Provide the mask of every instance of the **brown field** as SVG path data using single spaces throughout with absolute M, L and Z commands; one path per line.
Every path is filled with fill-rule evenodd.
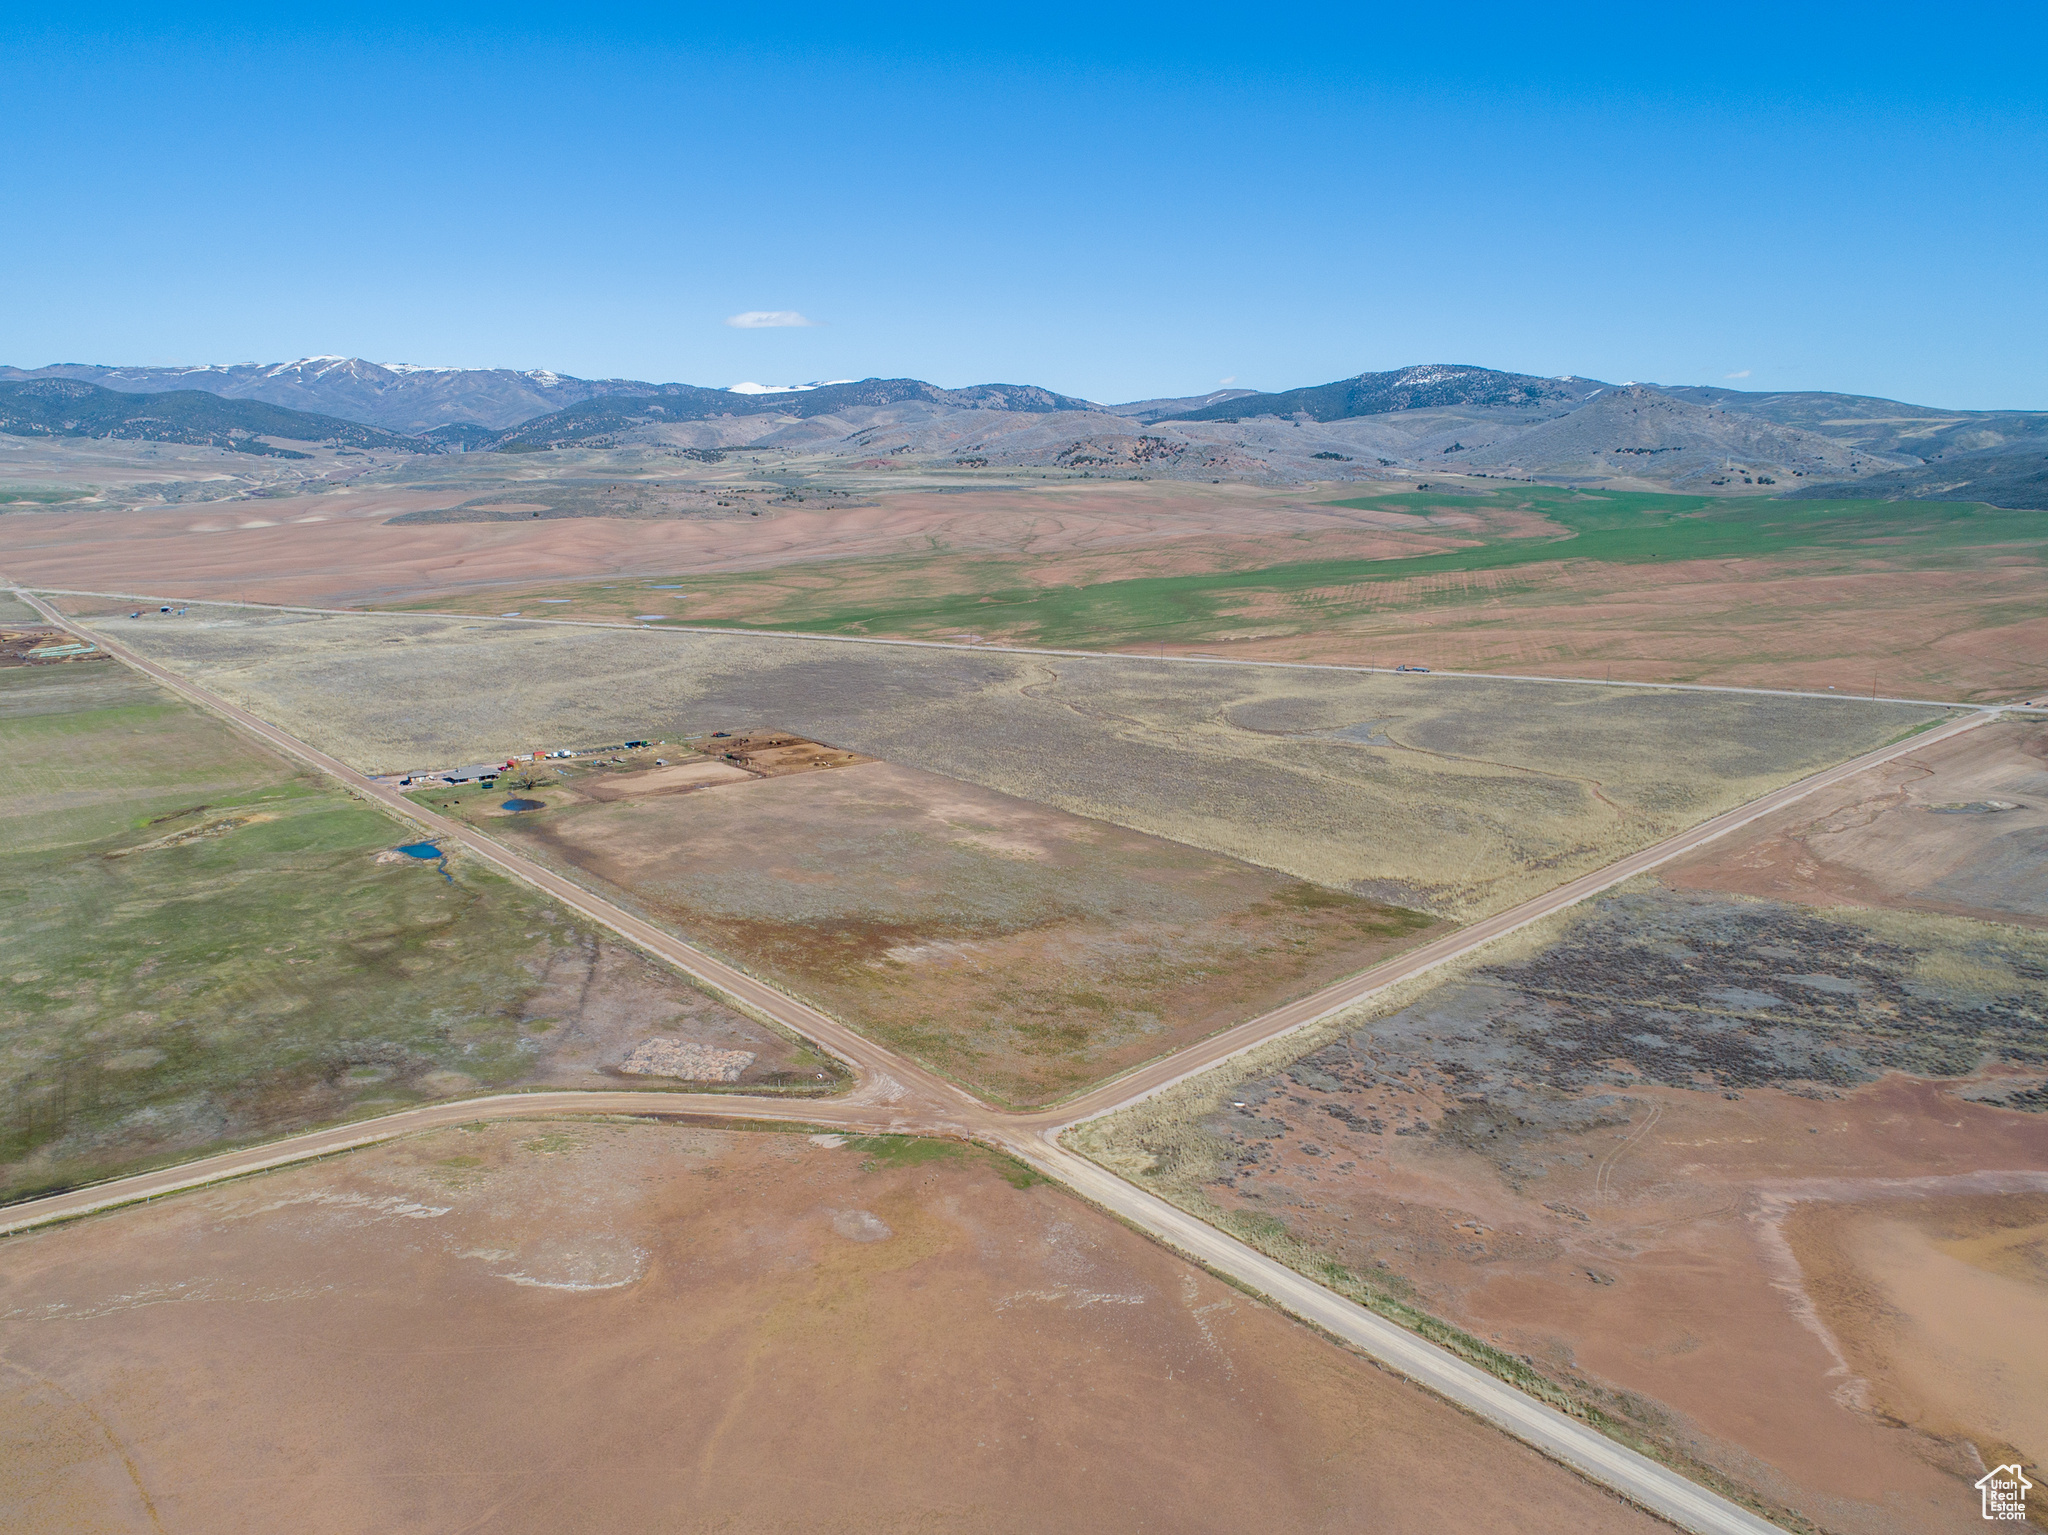
M 751 782 L 754 776 L 744 769 L 727 762 L 700 758 L 665 766 L 637 768 L 629 773 L 592 777 L 580 783 L 577 793 L 598 802 L 643 799 L 659 795 L 685 792 L 715 785 Z
M 1373 1012 L 1332 1023 L 1078 1133 L 1083 1150 L 1381 1310 L 1443 1319 L 1554 1389 L 1614 1418 L 1627 1434 L 1831 1530 L 1883 1535 L 1978 1526 L 1972 1479 L 2002 1457 L 2048 1454 L 2048 1398 L 2034 1382 L 2048 1283 L 2037 1252 L 2048 1180 L 2048 935 L 1954 916 L 1758 900 L 1639 881 L 1564 920 L 1483 951 L 1450 976 L 1407 986 Z
M 971 1532 L 1094 1530 L 1441 1531 L 1451 1504 L 1461 1526 L 1564 1535 L 1664 1527 L 984 1152 L 923 1142 L 808 1143 L 802 1136 L 594 1122 L 527 1122 L 439 1133 L 0 1243 L 0 1527 L 11 1531 L 378 1534 L 394 1531 Z
M 1710 845 L 1667 869 L 1662 876 L 1672 888 L 1727 891 L 1823 906 L 1854 905 L 1955 915 L 2048 928 L 2048 723 L 2006 720 L 1942 742 L 1857 777 L 1758 823 L 1742 839 Z
M 489 760 L 514 750 L 696 735 L 723 728 L 777 728 L 1383 901 L 1462 920 L 1503 908 L 1709 816 L 1940 717 L 1937 709 L 1846 700 L 1690 693 L 1464 678 L 1200 665 L 1125 657 L 1063 658 L 754 636 L 639 632 L 389 615 L 306 617 L 200 607 L 183 620 L 104 619 L 104 631 L 357 766 L 374 773 Z
M 1473 503 L 1425 514 L 1329 505 L 1359 487 L 1054 482 L 1030 488 L 881 494 L 871 504 L 832 508 L 781 505 L 758 517 L 623 519 L 592 516 L 505 522 L 405 523 L 393 519 L 472 498 L 473 483 L 439 489 L 389 486 L 163 510 L 43 512 L 0 519 L 0 573 L 48 587 L 340 606 L 426 604 L 458 611 L 623 619 L 649 610 L 758 623 L 819 608 L 901 614 L 871 631 L 947 637 L 962 624 L 917 616 L 929 595 L 997 585 L 1052 587 L 1257 569 L 1293 561 L 1385 558 L 1445 552 L 1487 540 L 1562 532 L 1536 513 Z M 2030 545 L 1936 559 L 1874 541 L 1845 560 L 1839 552 L 1612 564 L 1592 560 L 1428 575 L 1357 590 L 1247 594 L 1222 627 L 1164 645 L 1252 658 L 1375 664 L 1407 659 L 1449 669 L 1866 692 L 1970 700 L 2010 698 L 2042 684 L 2034 658 L 2048 651 L 2038 560 Z M 1154 649 L 1143 635 L 1083 643 Z M 648 580 L 687 586 L 693 590 L 649 591 Z M 997 619 L 977 637 L 1008 637 Z
M 627 520 L 598 517 L 509 522 L 394 524 L 392 518 L 469 499 L 475 491 L 380 488 L 261 501 L 124 512 L 48 512 L 0 518 L 0 573 L 29 586 L 334 606 L 474 595 L 493 611 L 556 595 L 552 583 L 772 568 L 793 563 L 885 557 L 940 548 L 968 556 L 1025 552 L 1073 557 L 1073 572 L 1048 572 L 1048 582 L 1246 568 L 1284 557 L 1376 557 L 1431 552 L 1472 543 L 1479 517 L 1428 517 L 1322 506 L 1339 488 L 1145 483 L 1053 485 L 1028 490 L 882 495 L 874 505 L 839 509 L 782 508 L 760 518 Z M 625 616 L 636 609 L 591 590 L 560 611 Z
M 2005 1196 L 1975 1191 L 1911 1188 L 1803 1198 L 1784 1219 L 1782 1229 L 1820 1321 L 1844 1353 L 1844 1389 L 1856 1405 L 1938 1441 L 1970 1440 L 1991 1465 L 2015 1459 L 2031 1467 L 2048 1461 L 2048 1188 Z
M 758 764 L 766 776 L 679 793 L 638 761 L 565 766 L 556 788 L 532 790 L 548 808 L 508 816 L 496 810 L 502 791 L 427 790 L 420 799 L 462 808 L 501 838 L 838 1016 L 999 1102 L 1039 1105 L 1367 967 L 1432 926 L 1431 919 L 1098 821 L 1090 821 L 915 769 L 858 758 L 828 771 L 801 771 L 823 749 L 765 733 L 703 744 Z
M 1261 659 L 1381 665 L 1397 657 L 1451 670 L 1868 693 L 1965 701 L 2007 701 L 2043 687 L 2048 628 L 2038 565 L 2016 560 L 1956 571 L 1885 568 L 1878 560 L 1846 574 L 1836 562 L 1780 558 L 1688 561 L 1626 566 L 1573 561 L 1545 567 L 1539 584 L 1526 571 L 1450 573 L 1389 583 L 1375 591 L 1371 611 L 1297 633 L 1277 604 L 1270 613 L 1250 603 L 1237 615 L 1252 637 L 1165 647 Z

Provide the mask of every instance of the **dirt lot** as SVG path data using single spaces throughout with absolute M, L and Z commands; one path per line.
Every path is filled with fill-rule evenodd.
M 810 1088 L 836 1067 L 589 928 L 552 903 L 466 859 L 416 860 L 394 851 L 414 835 L 401 823 L 250 744 L 127 669 L 106 661 L 0 670 L 0 746 L 9 768 L 0 798 L 0 1198 L 20 1197 L 230 1143 L 430 1099 L 519 1084 L 623 1086 L 615 1072 L 648 1041 L 673 1040 L 748 1056 L 736 1081 Z
M 200 607 L 184 620 L 104 619 L 106 631 L 359 766 L 377 772 L 489 759 L 514 750 L 771 726 L 1396 904 L 1462 919 L 1507 906 L 1711 814 L 1938 717 L 1925 708 L 1851 702 L 1098 658 L 1059 658 L 760 637 L 638 632 L 392 616 L 292 618 Z
M 0 627 L 0 668 L 59 665 L 105 661 L 105 653 L 65 631 L 49 625 Z
M 420 799 L 457 806 L 500 837 L 880 1038 L 1002 1103 L 1041 1104 L 1366 967 L 1429 929 L 1430 919 L 1130 830 L 1065 814 L 922 771 L 863 759 L 821 771 L 844 756 L 766 733 L 732 738 L 731 752 L 770 776 L 678 793 L 637 761 L 565 766 L 554 788 L 532 791 L 546 808 L 509 815 L 497 811 L 502 791 L 427 790 Z
M 1834 1530 L 1880 1533 L 1975 1526 L 1970 1480 L 2002 1455 L 2048 1453 L 2048 1401 L 1993 1356 L 1995 1321 L 2029 1336 L 2048 1305 L 2048 1280 L 2027 1255 L 2048 1175 L 2048 936 L 1964 919 L 1666 891 L 1645 880 L 1550 928 L 1484 952 L 1458 975 L 1408 988 L 1377 1013 L 1269 1051 L 1081 1134 L 1094 1155 L 1345 1289 L 1424 1326 L 1441 1317 L 1501 1367 L 1609 1414 L 1633 1434 Z M 1917 1248 L 1885 1237 L 1902 1219 L 1933 1231 Z
M 1937 1441 L 1972 1440 L 1992 1464 L 2015 1459 L 2036 1467 L 2048 1451 L 2048 1192 L 1988 1193 L 1992 1179 L 1874 1191 L 1859 1200 L 1854 1189 L 1810 1194 L 1790 1207 L 1781 1228 L 1820 1321 L 1844 1354 L 1838 1393 L 1855 1405 Z
M 1519 1446 L 1334 1347 L 1010 1165 L 978 1151 L 899 1141 L 815 1145 L 801 1136 L 583 1122 L 537 1122 L 446 1132 L 0 1243 L 0 1529 L 335 1535 L 399 1530 L 781 1532 L 1148 1530 L 1440 1531 L 1448 1498 L 1474 1527 L 1591 1535 L 1663 1528 Z
M 1663 873 L 1672 887 L 1751 894 L 1821 906 L 1852 905 L 1950 914 L 2048 928 L 2048 724 L 2015 720 L 1984 727 L 1887 764 L 1761 822 L 1739 842 L 1711 844 Z

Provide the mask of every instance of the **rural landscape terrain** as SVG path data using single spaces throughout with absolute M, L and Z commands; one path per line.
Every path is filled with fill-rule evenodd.
M 249 1531 L 663 1526 L 689 1530 L 1516 1529 L 1903 1535 L 1978 1527 L 1977 1479 L 2048 1448 L 2048 414 L 1419 366 L 1302 388 L 1100 404 L 1038 386 L 869 379 L 741 389 L 311 358 L 284 365 L 0 369 L 0 975 L 0 1530 Z

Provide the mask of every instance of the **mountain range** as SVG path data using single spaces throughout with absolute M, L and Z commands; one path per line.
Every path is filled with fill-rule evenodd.
M 230 400 L 196 389 L 139 394 L 123 392 L 63 377 L 0 379 L 0 432 L 23 437 L 125 439 L 212 446 L 259 456 L 301 458 L 311 456 L 279 445 L 277 441 L 417 453 L 435 451 L 434 446 L 418 438 L 355 421 L 248 400 Z
M 0 431 L 21 435 L 148 437 L 289 455 L 291 442 L 413 451 L 548 452 L 643 447 L 708 451 L 750 446 L 881 464 L 913 460 L 965 466 L 1054 466 L 1094 473 L 1201 479 L 1331 480 L 1452 474 L 1680 489 L 1774 486 L 1779 494 L 1979 499 L 2011 506 L 2048 506 L 2048 412 L 1943 410 L 1860 396 L 1546 378 L 1467 365 L 1427 364 L 1278 392 L 1239 390 L 1102 405 L 1032 385 L 986 384 L 951 390 L 910 378 L 732 389 L 506 370 L 430 369 L 324 356 L 280 364 L 174 369 L 65 364 L 36 369 L 0 368 Z
M 440 426 L 468 421 L 497 431 L 539 415 L 609 393 L 656 393 L 662 386 L 624 379 L 586 380 L 539 370 L 421 368 L 409 365 L 384 365 L 353 358 L 321 355 L 284 363 L 185 367 L 124 367 L 67 363 L 31 370 L 0 367 L 0 381 L 34 378 L 65 378 L 131 394 L 198 390 L 226 399 L 247 399 L 298 410 L 336 416 L 402 433 L 418 433 Z

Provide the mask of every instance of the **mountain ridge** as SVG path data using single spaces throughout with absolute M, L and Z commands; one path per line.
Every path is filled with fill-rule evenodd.
M 1158 421 L 1239 421 L 1260 415 L 1301 416 L 1324 423 L 1417 409 L 1469 406 L 1526 410 L 1564 404 L 1577 404 L 1609 386 L 1589 379 L 1536 377 L 1464 364 L 1421 364 L 1273 393 L 1259 393 L 1226 400 L 1184 414 L 1159 417 Z
M 450 370 L 326 355 L 283 363 L 171 369 L 59 363 L 43 369 L 0 368 L 0 387 L 17 390 L 0 429 L 16 435 L 158 436 L 252 452 L 288 452 L 262 440 L 327 442 L 419 452 L 531 452 L 663 445 L 687 451 L 757 447 L 899 463 L 921 458 L 956 467 L 1049 467 L 1172 478 L 1367 479 L 1457 473 L 1683 489 L 1773 485 L 1782 493 L 1830 484 L 1851 495 L 1976 497 L 2010 505 L 2048 504 L 2048 412 L 1968 412 L 1815 391 L 1742 391 L 1707 385 L 1612 384 L 1573 376 L 1547 378 L 1463 364 L 1421 364 L 1282 391 L 1221 388 L 1202 395 L 1104 405 L 1034 385 L 986 384 L 950 389 L 913 378 L 871 378 L 759 390 L 577 378 L 547 370 Z M 27 383 L 95 389 L 100 396 L 19 395 Z M 282 416 L 237 415 L 239 405 Z M 318 404 L 314 411 L 262 395 Z
M 586 380 L 544 369 L 449 369 L 372 363 L 358 358 L 323 356 L 270 364 L 251 363 L 186 367 L 141 367 L 62 363 L 35 369 L 0 367 L 0 382 L 61 377 L 131 394 L 199 390 L 227 399 L 245 399 L 318 414 L 336 415 L 393 431 L 412 434 L 466 421 L 499 431 L 542 414 L 601 395 L 625 392 L 655 394 L 670 386 L 628 379 Z
M 0 380 L 0 433 L 24 437 L 116 438 L 211 446 L 260 456 L 302 458 L 311 456 L 264 441 L 268 437 L 326 445 L 420 453 L 439 450 L 422 440 L 342 418 L 301 411 L 252 400 L 230 400 L 202 391 L 119 392 L 78 380 L 46 377 L 23 380 Z

